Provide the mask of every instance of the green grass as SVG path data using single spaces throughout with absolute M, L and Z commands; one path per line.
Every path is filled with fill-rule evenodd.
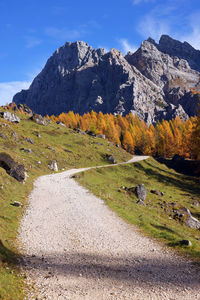
M 143 233 L 155 238 L 167 245 L 176 249 L 181 253 L 186 254 L 195 260 L 200 261 L 200 237 L 199 230 L 192 229 L 175 220 L 171 214 L 170 203 L 174 203 L 178 206 L 184 206 L 188 208 L 195 217 L 200 219 L 200 208 L 193 205 L 194 200 L 200 201 L 200 180 L 193 177 L 189 177 L 179 174 L 154 160 L 153 158 L 149 158 L 148 160 L 130 164 L 106 168 L 94 169 L 80 173 L 80 178 L 76 178 L 80 183 L 91 191 L 96 195 L 104 199 L 105 203 L 121 217 L 128 222 L 139 227 Z M 145 201 L 145 206 L 138 205 L 135 194 L 129 194 L 120 187 L 124 186 L 129 188 L 143 183 L 147 190 L 147 197 Z M 179 240 L 188 239 L 192 242 L 192 247 L 182 246 L 179 245 Z M 149 191 L 156 190 L 164 192 L 164 196 L 157 196 Z
M 20 220 L 26 208 L 27 201 L 27 197 L 33 187 L 34 180 L 39 176 L 46 174 L 53 173 L 49 170 L 48 165 L 52 159 L 57 160 L 59 171 L 63 169 L 93 166 L 108 164 L 104 157 L 106 153 L 113 155 L 118 162 L 126 161 L 131 158 L 130 154 L 105 140 L 91 137 L 87 135 L 84 136 L 76 133 L 71 129 L 66 128 L 53 123 L 46 126 L 39 125 L 29 120 L 27 115 L 19 115 L 22 121 L 18 124 L 11 124 L 0 117 L 0 132 L 6 135 L 8 139 L 6 140 L 0 137 L 0 152 L 5 152 L 11 155 L 12 158 L 19 163 L 24 165 L 29 176 L 25 184 L 20 183 L 6 173 L 4 169 L 0 168 L 0 268 L 0 299 L 11 300 L 24 299 L 25 291 L 24 279 L 20 274 L 17 264 L 17 259 L 19 256 L 17 249 L 17 236 Z M 15 207 L 10 204 L 15 201 L 19 201 L 24 204 L 23 208 L 19 207 Z M 34 140 L 34 144 L 29 143 L 24 139 L 28 137 Z M 21 148 L 32 149 L 32 153 L 28 153 L 21 150 Z M 14 130 L 19 137 L 15 140 L 12 135 Z M 46 147 L 55 148 L 54 152 Z M 9 127 L 3 126 L 3 123 L 9 125 Z M 41 137 L 36 136 L 39 132 Z

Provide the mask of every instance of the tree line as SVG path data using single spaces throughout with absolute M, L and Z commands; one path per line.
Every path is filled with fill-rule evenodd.
M 104 114 L 101 112 L 97 113 L 93 111 L 86 113 L 82 116 L 71 111 L 67 113 L 62 113 L 58 116 L 46 116 L 54 122 L 60 121 L 70 128 L 78 128 L 85 131 L 88 130 L 98 135 L 100 134 L 104 134 L 108 140 L 116 144 L 120 145 L 130 153 L 149 155 L 160 157 L 170 158 L 177 154 L 186 158 L 196 159 L 200 159 L 200 113 L 198 116 L 192 117 L 185 121 L 181 120 L 179 116 L 169 121 L 163 120 L 155 125 L 147 125 L 144 121 L 139 119 L 138 116 L 134 116 L 131 113 L 125 116 L 108 114 Z

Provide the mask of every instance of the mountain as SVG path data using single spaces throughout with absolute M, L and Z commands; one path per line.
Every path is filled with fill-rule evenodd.
M 130 112 L 137 115 L 149 123 L 153 123 L 163 118 L 169 119 L 178 115 L 185 120 L 190 116 L 195 114 L 198 106 L 198 96 L 190 91 L 193 89 L 200 91 L 200 51 L 196 50 L 186 42 L 182 43 L 171 38 L 168 36 L 162 35 L 158 44 L 154 40 L 150 38 L 142 43 L 140 48 L 134 53 L 129 53 L 124 57 L 120 51 L 113 49 L 107 53 L 102 48 L 95 50 L 86 43 L 78 41 L 73 43 L 68 42 L 54 53 L 48 60 L 44 68 L 34 80 L 28 90 L 23 90 L 15 95 L 13 99 L 14 103 L 26 103 L 32 110 L 43 115 L 50 114 L 57 114 L 71 110 L 82 114 L 91 110 L 100 111 L 104 113 L 115 113 L 126 114 Z

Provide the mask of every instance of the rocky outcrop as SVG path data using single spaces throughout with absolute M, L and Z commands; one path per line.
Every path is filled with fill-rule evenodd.
M 0 115 L 1 117 L 10 122 L 14 123 L 18 123 L 20 122 L 20 118 L 16 115 L 12 113 L 8 112 L 10 111 L 4 111 L 6 112 L 1 112 Z
M 9 175 L 13 177 L 17 180 L 21 182 L 25 182 L 25 181 L 27 177 L 26 171 L 23 165 L 20 165 L 16 162 L 14 160 L 9 154 L 5 153 L 0 153 L 0 167 L 4 168 Z
M 163 92 L 163 97 L 167 103 L 164 103 L 160 100 L 156 102 L 156 105 L 164 108 L 161 115 L 165 120 L 179 116 L 183 119 L 187 119 L 187 117 L 195 114 L 198 106 L 199 100 L 198 96 L 192 94 L 191 90 L 194 89 L 198 90 L 200 81 L 200 73 L 190 68 L 190 66 L 184 55 L 178 55 L 182 48 L 181 45 L 186 45 L 185 44 L 174 40 L 166 36 L 162 36 L 158 45 L 150 38 L 142 43 L 141 47 L 134 53 L 128 53 L 125 57 L 129 63 L 134 66 L 146 77 L 156 84 Z M 173 54 L 168 47 L 168 39 L 177 46 L 171 47 L 174 49 Z M 161 52 L 164 48 L 166 43 L 166 51 Z M 196 50 L 190 46 L 195 52 Z
M 24 90 L 14 96 L 13 101 L 18 104 L 20 103 L 28 105 L 35 112 L 43 115 L 50 114 L 57 114 L 72 110 L 81 114 L 93 110 L 105 113 L 126 114 L 130 112 L 137 115 L 149 123 L 155 122 L 163 118 L 168 119 L 178 116 L 184 119 L 191 115 L 195 114 L 199 98 L 191 93 L 191 89 L 198 89 L 199 85 L 200 67 L 200 59 L 199 52 L 186 43 L 182 43 L 174 40 L 166 36 L 162 36 L 158 45 L 151 38 L 143 42 L 140 48 L 134 53 L 129 53 L 124 57 L 120 51 L 113 49 L 107 53 L 102 48 L 95 50 L 87 44 L 83 42 L 67 43 L 56 51 L 49 59 L 41 73 L 35 78 L 28 90 Z M 168 38 L 174 46 L 170 48 L 168 46 Z M 191 53 L 191 59 L 187 62 L 188 54 Z

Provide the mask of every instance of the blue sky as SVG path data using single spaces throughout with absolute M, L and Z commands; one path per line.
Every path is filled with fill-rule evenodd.
M 40 72 L 49 56 L 67 41 L 83 40 L 94 48 L 103 47 L 107 49 L 116 48 L 123 52 L 132 51 L 139 47 L 142 41 L 150 36 L 158 41 L 161 34 L 168 34 L 176 39 L 189 42 L 195 49 L 200 49 L 200 0 L 103 0 L 99 1 L 91 0 L 17 0 L 0 0 L 0 104 L 4 104 L 11 101 L 14 94 L 24 88 L 28 87 L 35 76 Z

